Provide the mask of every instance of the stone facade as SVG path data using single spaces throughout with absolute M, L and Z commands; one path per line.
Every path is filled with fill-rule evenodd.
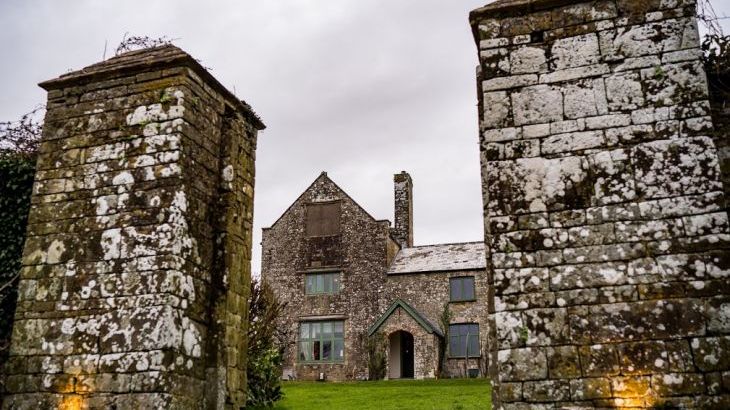
M 441 341 L 439 319 L 446 303 L 454 315 L 453 323 L 479 323 L 481 336 L 487 334 L 484 321 L 487 297 L 483 243 L 440 245 L 401 248 L 389 221 L 378 221 L 372 217 L 323 172 L 270 228 L 264 228 L 262 247 L 262 278 L 270 284 L 278 298 L 287 305 L 282 315 L 280 326 L 288 334 L 289 347 L 284 360 L 284 378 L 341 380 L 364 379 L 369 376 L 364 342 L 368 335 L 379 332 L 388 338 L 391 352 L 393 336 L 399 332 L 408 332 L 413 338 L 415 352 L 412 378 L 427 378 L 437 376 Z M 342 320 L 344 327 L 344 355 L 342 360 L 312 361 L 301 355 L 301 324 Z M 394 176 L 396 219 L 403 221 L 400 239 L 404 244 L 412 243 L 412 181 L 406 172 Z M 475 300 L 449 303 L 449 278 L 454 276 L 473 276 L 475 280 Z M 307 294 L 307 275 L 336 273 L 339 281 L 339 290 L 331 293 Z M 335 204 L 337 215 L 327 217 L 337 223 L 337 230 L 325 224 L 325 234 L 309 225 L 316 212 L 309 209 L 318 204 Z M 464 376 L 468 368 L 483 369 L 487 364 L 481 356 L 473 359 L 447 359 L 447 376 Z M 389 310 L 398 299 L 417 309 L 414 313 L 428 323 L 426 330 L 411 316 L 398 309 Z M 389 360 L 388 377 L 395 377 Z
M 384 335 L 388 335 L 388 349 L 386 349 L 386 360 L 388 364 L 385 378 L 396 379 L 401 377 L 399 357 L 394 356 L 400 356 L 398 343 L 393 338 L 401 332 L 407 332 L 413 336 L 413 352 L 414 356 L 413 365 L 414 378 L 420 379 L 429 378 L 435 378 L 439 359 L 439 335 L 424 329 L 403 307 L 398 307 L 377 330 Z
M 597 408 L 730 408 L 730 287 L 730 235 L 716 148 L 708 134 L 712 126 L 693 0 L 612 1 L 503 0 L 473 11 L 470 17 L 481 60 L 478 77 L 482 174 L 488 256 L 488 285 L 494 292 L 489 311 L 492 332 L 489 336 L 495 409 Z
M 413 185 L 412 180 L 409 174 L 404 171 L 399 174 L 394 174 L 394 227 L 391 234 L 402 248 L 413 247 Z
M 374 219 L 323 173 L 313 183 L 270 228 L 264 228 L 262 247 L 262 278 L 271 284 L 279 300 L 287 303 L 282 315 L 281 327 L 288 330 L 291 335 L 291 347 L 284 360 L 284 374 L 302 379 L 316 379 L 322 372 L 327 379 L 338 380 L 367 378 L 367 366 L 364 357 L 362 339 L 368 328 L 378 315 L 378 296 L 385 286 L 384 276 L 375 273 L 384 272 L 397 246 L 389 236 L 389 222 Z M 344 360 L 336 363 L 316 363 L 298 364 L 297 356 L 298 352 L 297 344 L 300 322 L 322 320 L 326 318 L 344 320 Z M 339 203 L 339 228 L 337 233 L 325 236 L 308 236 L 305 227 L 305 219 L 308 205 L 315 203 Z M 326 271 L 340 274 L 341 291 L 335 294 L 305 295 L 304 280 L 305 274 Z
M 441 317 L 444 307 L 448 305 L 451 316 L 450 323 L 485 323 L 484 314 L 487 310 L 488 293 L 487 278 L 483 269 L 427 272 L 417 272 L 402 274 L 388 274 L 387 299 L 392 300 L 400 299 L 409 301 L 412 306 L 427 317 L 437 320 Z M 482 353 L 479 358 L 447 358 L 445 365 L 449 377 L 467 377 L 470 369 L 477 370 L 480 376 L 486 377 L 486 354 Z M 475 300 L 462 302 L 449 302 L 449 277 L 473 276 L 475 280 Z M 483 351 L 486 351 L 488 333 L 482 324 L 480 331 L 480 345 Z M 428 248 L 424 246 L 415 249 Z
M 246 362 L 247 294 L 249 290 L 254 168 L 257 131 L 265 127 L 247 105 L 233 96 L 190 56 L 173 46 L 164 46 L 125 54 L 41 84 L 48 92 L 47 112 L 38 162 L 19 288 L 19 295 L 6 378 L 3 409 L 65 408 L 238 408 L 246 404 Z

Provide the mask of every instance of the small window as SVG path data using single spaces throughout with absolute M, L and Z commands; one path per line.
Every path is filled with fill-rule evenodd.
M 340 275 L 339 271 L 334 273 L 321 273 L 305 274 L 305 295 L 330 294 L 338 294 L 341 288 L 340 283 Z
M 339 362 L 344 360 L 344 321 L 322 321 L 320 322 L 300 322 L 299 360 L 303 362 Z
M 453 324 L 449 326 L 449 357 L 455 358 L 476 357 L 480 357 L 479 334 L 479 324 L 467 323 L 469 324 Z
M 474 276 L 469 276 L 467 277 L 456 277 L 450 278 L 450 301 L 471 301 L 475 300 L 474 281 Z
M 306 210 L 306 233 L 308 237 L 331 236 L 340 234 L 340 202 L 331 202 L 329 203 L 318 203 L 308 204 Z

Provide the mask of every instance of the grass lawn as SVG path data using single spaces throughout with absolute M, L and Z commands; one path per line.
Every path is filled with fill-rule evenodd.
M 282 382 L 284 397 L 274 408 L 279 410 L 368 409 L 384 410 L 395 409 L 418 409 L 451 410 L 491 409 L 491 390 L 489 382 L 485 379 L 444 379 L 442 380 L 404 380 L 328 383 L 314 382 Z

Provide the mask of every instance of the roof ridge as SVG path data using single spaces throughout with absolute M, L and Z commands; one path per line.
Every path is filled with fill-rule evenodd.
M 402 250 L 417 248 L 427 247 L 440 246 L 452 245 L 471 244 L 484 243 L 484 241 L 478 241 L 456 242 L 442 243 L 436 244 L 420 245 L 404 248 Z

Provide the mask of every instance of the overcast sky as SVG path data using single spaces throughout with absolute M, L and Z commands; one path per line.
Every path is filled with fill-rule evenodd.
M 255 198 L 253 271 L 260 272 L 261 228 L 270 225 L 323 170 L 377 219 L 393 219 L 393 174 L 406 169 L 414 180 L 415 245 L 480 240 L 482 228 L 475 78 L 477 54 L 468 22 L 468 12 L 488 2 L 484 0 L 246 0 L 206 2 L 198 1 L 120 1 L 0 0 L 0 75 L 3 91 L 0 95 L 0 120 L 13 120 L 45 101 L 45 93 L 36 83 L 102 60 L 106 43 L 106 57 L 111 56 L 124 34 L 174 37 L 176 44 L 210 67 L 213 75 L 257 111 L 268 127 L 259 136 Z M 714 0 L 717 13 L 730 15 L 730 1 Z

